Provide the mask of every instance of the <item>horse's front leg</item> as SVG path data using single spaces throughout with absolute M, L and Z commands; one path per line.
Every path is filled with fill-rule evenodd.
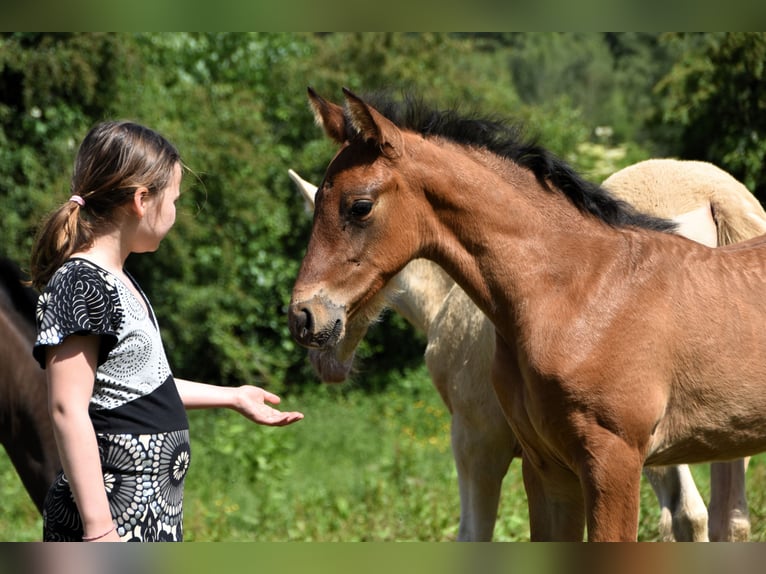
M 528 500 L 531 541 L 582 541 L 585 525 L 585 515 L 581 485 L 575 473 L 550 461 L 541 460 L 536 454 L 527 450 L 522 453 L 522 469 L 524 484 Z
M 640 496 L 640 482 L 643 465 L 643 457 L 637 449 L 629 445 L 616 435 L 594 423 L 583 438 L 586 456 L 581 465 L 581 478 L 586 509 L 588 536 L 588 541 L 637 541 Z
M 530 536 L 533 541 L 582 541 L 584 528 L 584 510 L 581 486 L 576 473 L 553 457 L 543 437 L 539 437 L 525 401 L 525 382 L 519 367 L 517 350 L 509 347 L 501 336 L 497 336 L 491 375 L 492 384 L 500 406 L 522 448 L 522 473 L 528 501 L 530 520 Z
M 502 484 L 513 456 L 518 454 L 518 444 L 498 406 L 489 412 L 483 411 L 476 414 L 485 416 L 492 424 L 474 424 L 475 420 L 467 419 L 462 412 L 455 410 L 452 420 L 451 432 L 453 452 L 457 468 L 460 493 L 461 510 L 459 530 L 457 540 L 462 541 L 491 541 L 497 516 Z

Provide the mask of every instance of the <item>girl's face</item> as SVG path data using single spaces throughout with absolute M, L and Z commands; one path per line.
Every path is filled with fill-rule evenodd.
M 176 208 L 175 203 L 179 197 L 182 172 L 181 166 L 177 163 L 173 169 L 173 173 L 167 187 L 156 193 L 144 196 L 145 213 L 139 224 L 139 232 L 137 236 L 137 248 L 135 252 L 155 251 L 159 246 L 160 242 L 171 229 L 176 219 Z

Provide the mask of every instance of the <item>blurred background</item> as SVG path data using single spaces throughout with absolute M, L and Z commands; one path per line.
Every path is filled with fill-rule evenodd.
M 762 202 L 766 194 L 766 33 L 43 33 L 0 33 L 0 250 L 24 269 L 40 218 L 69 197 L 69 176 L 78 144 L 92 124 L 103 119 L 128 118 L 153 127 L 177 145 L 192 172 L 185 177 L 177 224 L 155 254 L 131 256 L 127 265 L 154 303 L 175 375 L 222 385 L 255 383 L 283 396 L 283 408 L 303 410 L 307 419 L 283 430 L 253 426 L 231 413 L 191 413 L 193 461 L 187 484 L 186 527 L 189 540 L 451 540 L 456 535 L 459 513 L 456 478 L 449 445 L 449 415 L 431 385 L 422 360 L 425 339 L 392 313 L 371 330 L 359 353 L 357 373 L 350 382 L 333 388 L 321 385 L 287 330 L 286 309 L 312 219 L 286 172 L 290 168 L 317 184 L 335 149 L 313 122 L 305 95 L 309 85 L 328 100 L 340 101 L 342 85 L 359 94 L 378 90 L 417 94 L 436 105 L 508 118 L 524 123 L 529 134 L 592 180 L 599 182 L 617 169 L 650 157 L 673 157 L 711 161 L 741 180 Z M 4 454 L 0 455 L 0 515 L 0 540 L 39 540 L 42 523 Z M 503 541 L 529 538 L 518 462 L 511 464 L 495 537 Z M 642 491 L 642 540 L 656 536 L 657 504 L 649 490 Z M 754 539 L 766 538 L 766 525 L 760 526 L 762 494 L 749 491 Z M 749 485 L 763 469 L 757 456 L 749 472 Z M 704 497 L 707 477 L 705 467 L 695 470 Z

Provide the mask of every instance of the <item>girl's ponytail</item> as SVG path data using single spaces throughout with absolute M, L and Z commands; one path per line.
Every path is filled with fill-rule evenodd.
M 31 265 L 30 272 L 32 286 L 39 290 L 43 288 L 55 271 L 74 253 L 90 245 L 93 238 L 93 229 L 81 212 L 86 208 L 75 200 L 71 199 L 48 215 L 39 229 L 31 255 Z

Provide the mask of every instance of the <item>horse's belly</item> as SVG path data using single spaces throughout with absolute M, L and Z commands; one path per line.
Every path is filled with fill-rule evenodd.
M 687 417 L 686 421 L 679 421 L 677 416 L 661 423 L 651 438 L 649 451 L 646 464 L 651 465 L 686 464 L 736 459 L 766 451 L 766 410 L 756 413 L 733 409 L 727 412 L 726 405 L 719 405 L 720 409 L 700 410 Z
M 747 322 L 745 314 L 735 317 L 731 312 L 732 322 L 719 321 L 699 331 L 688 330 L 683 343 L 676 347 L 685 351 L 674 355 L 672 380 L 668 388 L 668 398 L 664 414 L 658 422 L 650 439 L 647 462 L 651 464 L 679 464 L 734 459 L 766 451 L 766 337 L 760 323 Z

